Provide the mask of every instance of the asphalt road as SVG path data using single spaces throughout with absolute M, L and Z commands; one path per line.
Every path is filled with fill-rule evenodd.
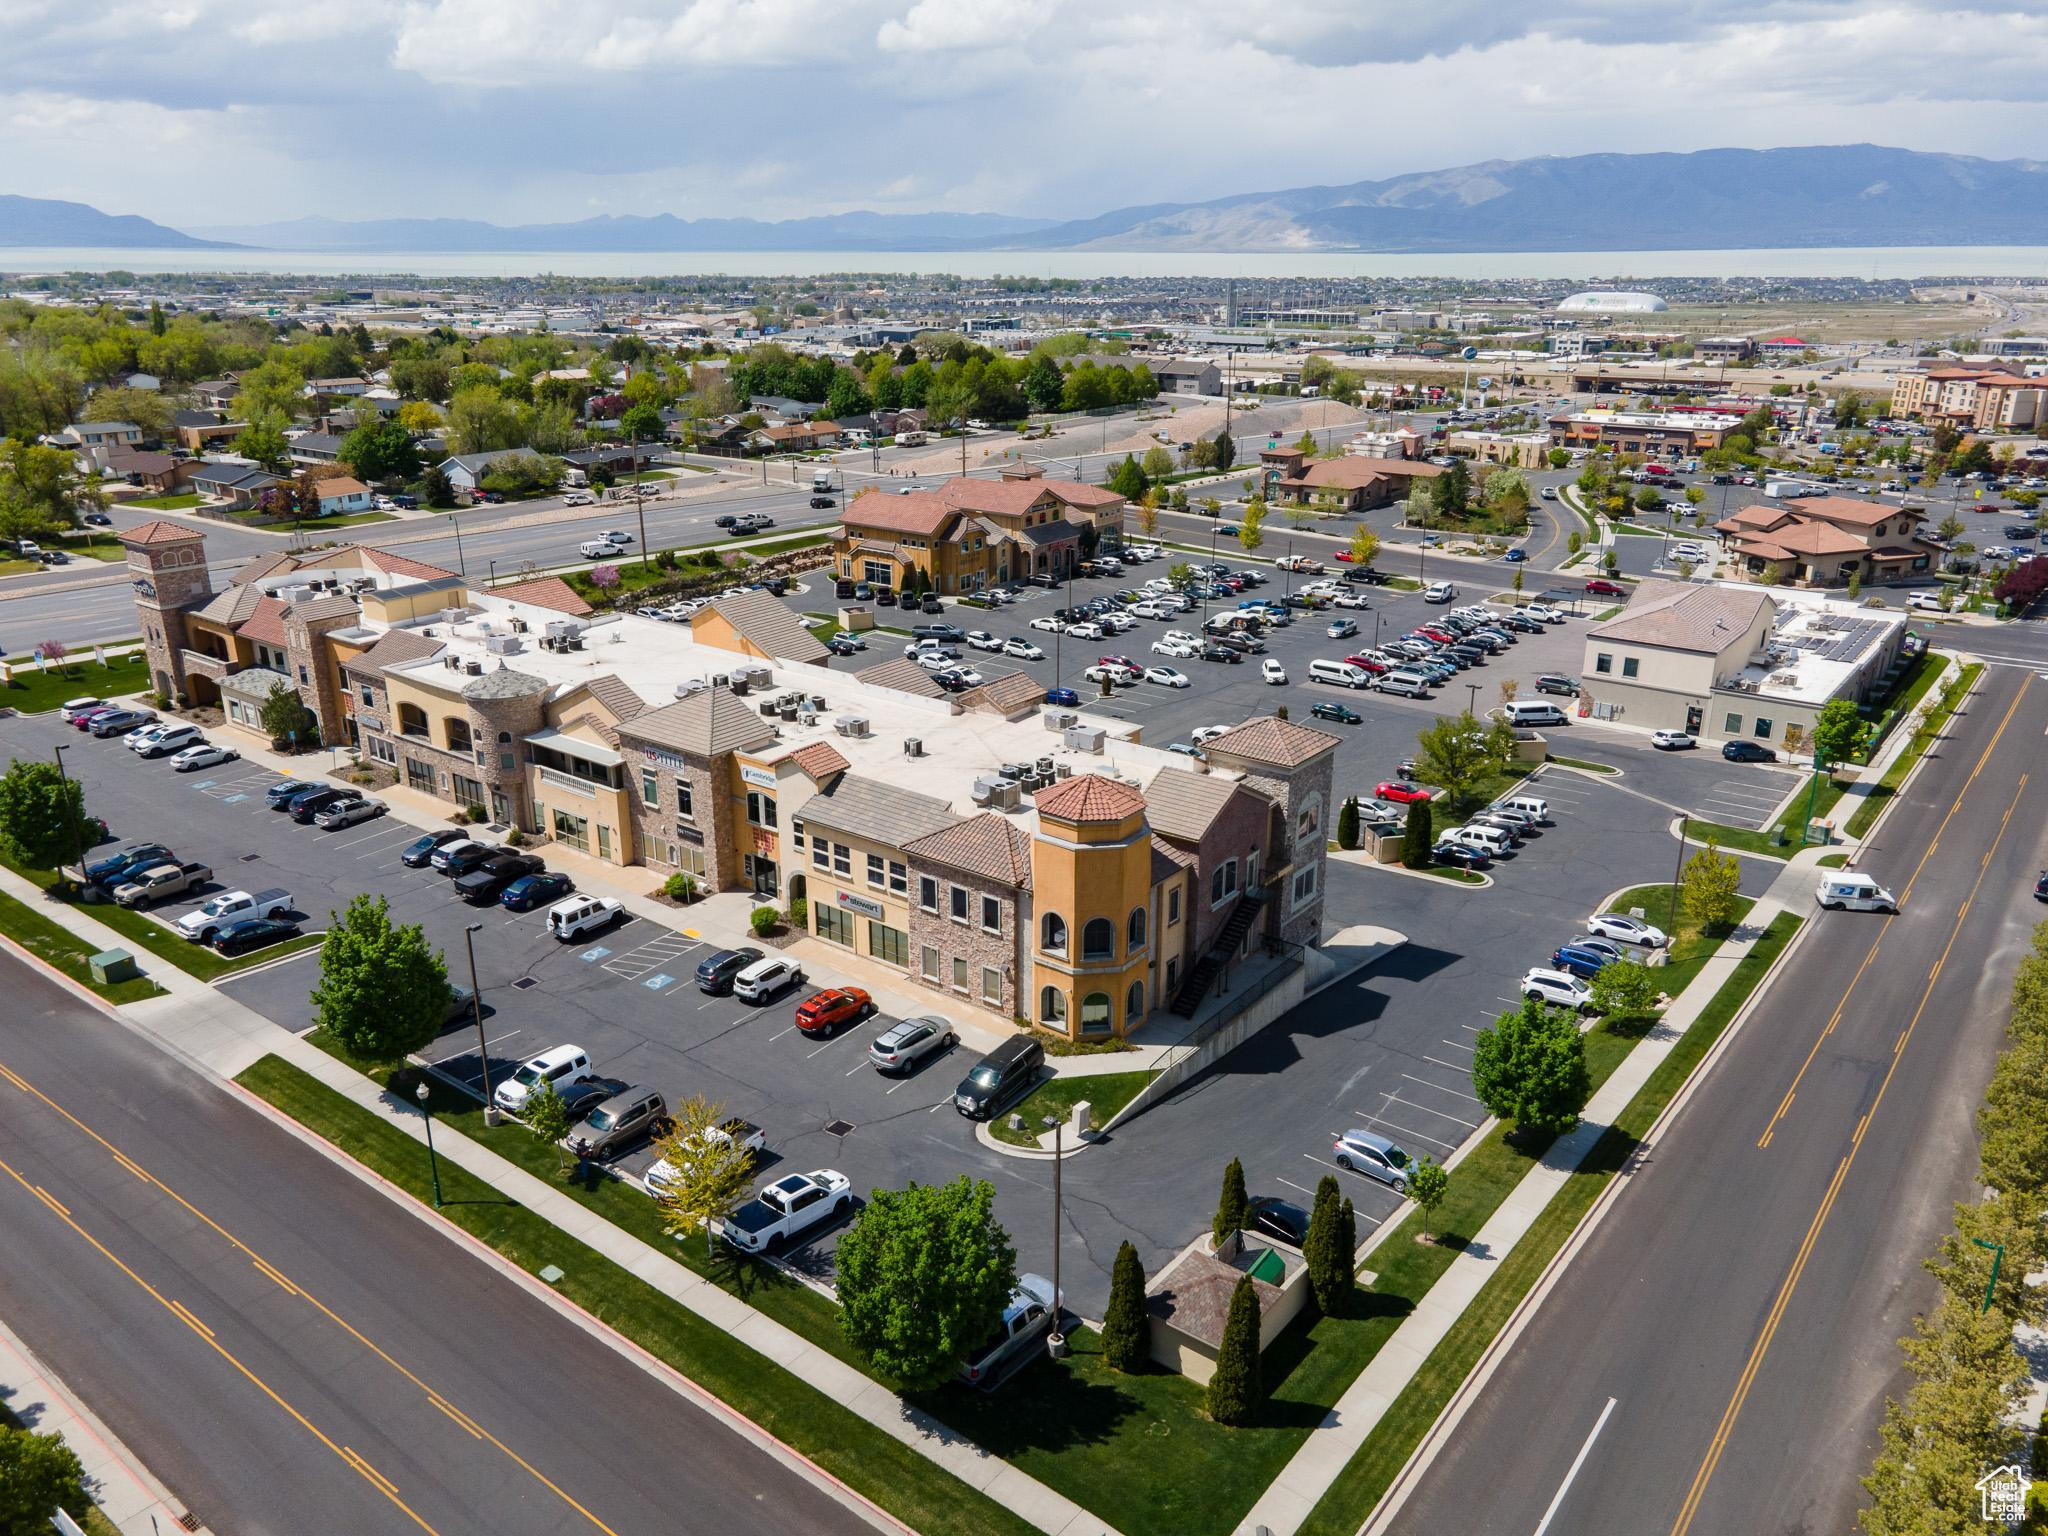
M 2042 857 L 2048 792 L 2042 752 L 2048 685 L 2015 669 L 1995 670 L 1858 864 L 1902 894 L 1900 915 L 1812 912 L 1814 929 L 1674 1123 L 1631 1173 L 1618 1198 L 1387 1529 L 1406 1532 L 1820 1532 L 1852 1529 L 1885 1397 L 1904 1387 L 1897 1342 L 1935 1292 L 1919 1265 L 1949 1224 L 1952 1201 L 1974 1194 L 1974 1114 L 2000 1039 L 2013 969 L 2041 912 L 2029 893 Z
M 672 1532 L 687 1509 L 694 1529 L 760 1533 L 869 1531 L 866 1520 L 324 1157 L 13 957 L 0 957 L 0 978 L 14 1004 L 0 1013 L 0 1233 L 0 1312 L 182 1500 L 221 1536 L 497 1531 L 509 1533 Z

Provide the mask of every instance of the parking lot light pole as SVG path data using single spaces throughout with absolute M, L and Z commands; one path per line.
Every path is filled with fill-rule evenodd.
M 489 1072 L 488 1052 L 481 1011 L 481 994 L 474 951 L 474 934 L 482 928 L 481 922 L 468 924 L 465 931 L 471 986 L 473 1016 L 477 1034 L 484 1106 L 484 1120 L 487 1127 L 495 1126 L 500 1118 L 492 1096 L 492 1087 Z
M 1468 690 L 1468 715 L 1476 715 L 1476 697 L 1481 685 L 1477 683 L 1466 683 Z
M 75 814 L 71 817 L 73 824 L 73 841 L 80 877 L 80 895 L 84 895 L 85 836 L 84 817 Z M 68 746 L 60 744 L 54 747 L 55 760 L 63 787 L 62 793 L 67 804 L 69 800 L 69 780 L 62 757 Z
M 1055 1359 L 1064 1358 L 1068 1352 L 1066 1337 L 1061 1330 L 1060 1243 L 1062 1224 L 1062 1138 L 1064 1117 L 1048 1115 L 1042 1118 L 1042 1124 L 1052 1129 L 1055 1137 L 1053 1190 L 1054 1202 L 1052 1327 L 1047 1340 L 1050 1355 Z
M 1686 841 L 1689 828 L 1689 813 L 1681 810 L 1681 827 L 1669 908 L 1667 915 L 1668 932 L 1675 937 L 1678 927 L 1677 915 L 1686 849 Z
M 416 1097 L 422 1109 L 426 1124 L 426 1141 L 429 1155 L 433 1192 L 433 1202 L 436 1209 L 443 1208 L 443 1198 L 438 1173 L 438 1162 L 434 1147 L 432 1131 L 431 1095 L 428 1083 L 422 1079 L 417 1089 Z
M 452 512 L 445 515 L 454 529 L 458 553 L 458 566 L 459 572 L 466 582 L 466 562 L 464 558 L 459 521 L 456 515 Z

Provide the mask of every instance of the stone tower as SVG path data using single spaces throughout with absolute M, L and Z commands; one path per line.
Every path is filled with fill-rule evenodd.
M 213 594 L 203 534 L 175 523 L 158 519 L 121 534 L 154 689 L 173 696 L 186 690 L 184 654 L 188 642 L 186 613 L 206 602 Z
M 1203 744 L 1211 765 L 1243 773 L 1247 783 L 1268 797 L 1274 807 L 1274 843 L 1260 872 L 1260 883 L 1269 889 L 1266 932 L 1285 943 L 1315 948 L 1322 936 L 1323 900 L 1328 841 L 1335 833 L 1334 756 L 1340 737 L 1270 716 L 1250 720 Z

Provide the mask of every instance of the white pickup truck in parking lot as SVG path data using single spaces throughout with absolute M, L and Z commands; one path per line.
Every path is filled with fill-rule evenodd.
M 239 889 L 214 896 L 197 909 L 176 919 L 173 925 L 186 939 L 209 944 L 221 929 L 233 923 L 249 919 L 274 917 L 294 910 L 290 893 L 282 889 L 270 889 L 253 894 Z
M 758 1253 L 778 1249 L 840 1213 L 852 1203 L 849 1179 L 835 1170 L 823 1169 L 784 1177 L 765 1187 L 752 1199 L 718 1223 L 719 1233 L 728 1243 L 745 1252 Z

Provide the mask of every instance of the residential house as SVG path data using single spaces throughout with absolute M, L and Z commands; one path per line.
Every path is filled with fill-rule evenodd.
M 194 464 L 189 460 L 175 458 L 168 454 L 136 450 L 115 450 L 105 454 L 103 468 L 107 475 L 159 495 L 178 492 L 186 483 Z
M 538 460 L 542 456 L 529 448 L 520 447 L 473 454 L 451 455 L 439 465 L 455 489 L 466 492 L 479 489 L 484 478 L 494 465 L 510 461 L 528 459 Z
M 74 448 L 86 456 L 95 450 L 135 449 L 141 447 L 144 437 L 143 429 L 134 423 L 119 421 L 80 421 L 72 423 L 50 436 L 49 441 L 52 445 Z
M 290 439 L 288 455 L 294 465 L 303 466 L 337 464 L 344 439 L 340 436 L 325 432 L 304 432 Z
M 216 408 L 180 409 L 174 413 L 174 430 L 180 445 L 190 453 L 203 453 L 215 444 L 232 441 L 246 429 L 246 422 L 231 419 L 227 411 Z
M 1223 392 L 1223 373 L 1214 362 L 1204 359 L 1145 359 L 1163 395 L 1221 396 Z
M 262 492 L 282 484 L 280 477 L 248 461 L 200 461 L 190 465 L 186 482 L 191 491 L 219 504 L 226 509 L 243 509 L 254 506 Z
M 363 482 L 345 475 L 322 479 L 317 482 L 320 517 L 346 515 L 370 511 L 373 505 L 372 492 Z

